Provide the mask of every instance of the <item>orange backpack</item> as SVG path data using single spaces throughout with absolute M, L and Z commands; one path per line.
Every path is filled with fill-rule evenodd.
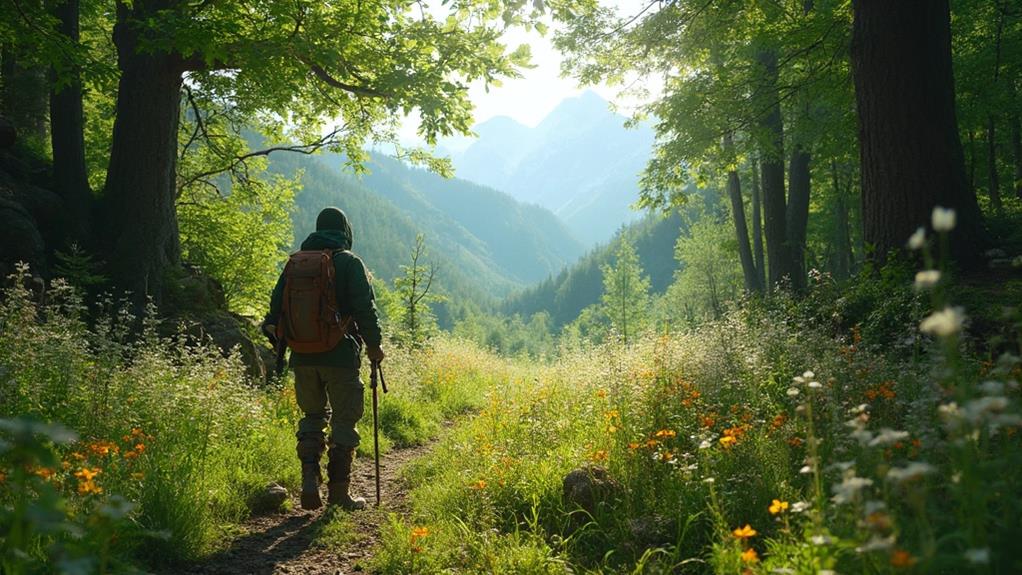
M 277 337 L 283 339 L 294 353 L 321 353 L 335 348 L 347 333 L 351 320 L 350 316 L 343 318 L 338 310 L 336 295 L 335 269 L 333 261 L 333 250 L 299 251 L 290 256 L 283 273 L 285 279 L 282 310 L 282 321 L 278 322 Z

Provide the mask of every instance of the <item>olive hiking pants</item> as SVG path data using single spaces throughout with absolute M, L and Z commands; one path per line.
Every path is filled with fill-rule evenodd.
M 297 436 L 299 440 L 323 441 L 326 437 L 325 428 L 330 425 L 330 445 L 355 449 L 360 444 L 360 436 L 355 426 L 364 414 L 364 388 L 357 369 L 337 367 L 294 366 L 296 400 L 304 416 L 299 422 Z

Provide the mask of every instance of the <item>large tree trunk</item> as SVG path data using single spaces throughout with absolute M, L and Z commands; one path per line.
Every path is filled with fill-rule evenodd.
M 63 197 L 65 204 L 64 234 L 70 241 L 83 242 L 89 237 L 91 214 L 91 191 L 89 187 L 85 155 L 83 97 L 81 80 L 77 70 L 62 71 L 59 75 L 56 69 L 53 73 L 53 85 L 50 95 L 51 142 L 53 157 L 53 180 L 55 191 Z M 66 0 L 56 6 L 55 13 L 60 23 L 60 31 L 74 44 L 79 43 L 79 0 Z
M 732 170 L 728 172 L 727 190 L 731 202 L 733 221 L 735 228 L 739 254 L 743 272 L 745 292 L 750 293 L 761 293 L 762 287 L 759 282 L 759 275 L 755 265 L 749 239 L 749 235 L 739 177 L 737 170 Z
M 835 279 L 842 280 L 848 278 L 851 273 L 852 251 L 850 228 L 850 212 L 845 190 L 841 184 L 840 176 L 836 161 L 831 161 L 831 170 L 835 195 L 834 238 L 832 270 Z
M 932 210 L 937 205 L 956 209 L 958 220 L 952 243 L 956 259 L 964 266 L 979 264 L 983 233 L 980 211 L 974 194 L 967 187 L 962 150 L 957 128 L 951 60 L 949 10 L 948 0 L 924 0 L 892 2 L 888 0 L 854 0 L 852 56 L 859 125 L 863 214 L 866 242 L 872 245 L 881 260 L 892 250 L 900 250 L 917 227 L 929 224 Z
M 752 212 L 753 224 L 752 226 L 754 259 L 760 285 L 766 288 L 766 274 L 764 253 L 761 209 L 762 205 L 762 199 L 759 182 L 759 167 L 758 162 L 754 161 L 752 167 Z
M 1010 131 L 1011 145 L 1013 153 L 1014 167 L 1014 178 L 1013 187 L 1017 198 L 1022 199 L 1022 122 L 1018 113 L 1013 111 L 1010 118 Z
M 804 287 L 806 272 L 805 250 L 811 187 L 811 176 L 810 169 L 811 155 L 800 145 L 795 145 L 789 167 L 789 191 L 786 215 L 786 231 L 790 256 L 792 260 L 792 287 L 798 291 Z
M 160 303 L 164 277 L 169 269 L 179 264 L 180 250 L 175 208 L 175 185 L 177 138 L 183 69 L 181 58 L 175 54 L 139 52 L 134 30 L 136 21 L 145 18 L 145 12 L 136 15 L 120 3 L 114 37 L 118 50 L 118 64 L 121 71 L 110 159 L 106 182 L 106 225 L 102 233 L 108 237 L 109 259 L 115 280 L 121 287 L 132 291 L 138 304 L 147 294 Z M 145 9 L 136 1 L 135 11 Z
M 987 152 L 988 192 L 992 206 L 997 214 L 1003 214 L 1003 207 L 1000 192 L 1000 184 L 997 163 L 996 129 L 994 116 L 988 115 L 986 134 L 987 140 Z
M 762 67 L 763 79 L 762 94 L 765 113 L 759 120 L 761 129 L 768 135 L 768 141 L 761 153 L 761 172 L 764 212 L 766 243 L 769 271 L 769 282 L 772 286 L 794 276 L 790 252 L 787 244 L 786 225 L 785 171 L 783 157 L 783 122 L 777 85 L 778 73 L 777 54 L 771 50 L 761 50 L 757 55 L 758 64 Z

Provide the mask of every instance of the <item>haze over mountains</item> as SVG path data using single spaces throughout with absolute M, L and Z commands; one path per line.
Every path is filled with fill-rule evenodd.
M 587 246 L 608 240 L 622 224 L 636 219 L 641 215 L 628 207 L 638 199 L 638 178 L 648 160 L 654 137 L 652 128 L 644 123 L 633 129 L 625 128 L 625 118 L 610 111 L 607 102 L 594 92 L 588 91 L 577 97 L 565 100 L 535 127 L 528 127 L 508 117 L 497 116 L 474 127 L 479 137 L 466 147 L 463 140 L 441 141 L 441 147 L 451 157 L 458 177 L 509 193 L 516 199 L 545 207 L 561 218 L 577 237 Z

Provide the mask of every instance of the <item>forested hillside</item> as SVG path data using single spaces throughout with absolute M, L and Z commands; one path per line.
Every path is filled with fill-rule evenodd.
M 433 260 L 439 264 L 438 288 L 456 299 L 468 299 L 478 302 L 494 300 L 559 270 L 578 257 L 582 248 L 556 217 L 544 209 L 519 203 L 505 194 L 460 180 L 443 178 L 433 173 L 411 168 L 387 156 L 372 154 L 366 175 L 356 176 L 344 170 L 345 159 L 338 155 L 307 156 L 295 154 L 273 155 L 268 171 L 287 177 L 301 176 L 301 190 L 295 195 L 294 227 L 295 241 L 300 242 L 314 227 L 316 213 L 325 206 L 334 205 L 346 210 L 355 228 L 356 240 L 355 248 L 378 277 L 389 282 L 400 274 L 400 266 L 406 264 L 418 233 L 423 233 Z
M 463 152 L 451 154 L 458 176 L 507 192 L 522 201 L 535 203 L 554 211 L 587 246 L 608 240 L 619 226 L 638 217 L 631 207 L 639 198 L 639 178 L 649 154 L 654 134 L 647 123 L 639 123 L 635 128 L 625 128 L 626 118 L 610 111 L 608 103 L 591 90 L 578 97 L 565 100 L 536 127 L 527 127 L 508 118 L 494 118 L 474 128 L 479 138 Z

